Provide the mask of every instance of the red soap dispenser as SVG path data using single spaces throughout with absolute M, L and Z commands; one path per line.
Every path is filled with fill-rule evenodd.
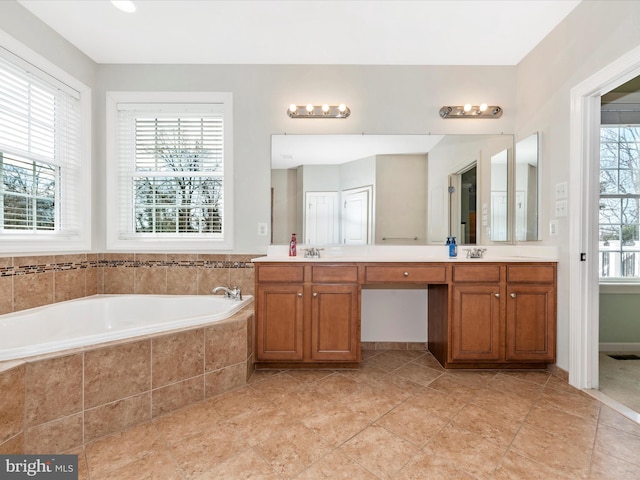
M 297 254 L 297 242 L 296 235 L 294 232 L 291 237 L 290 243 L 289 246 L 289 256 L 291 256 L 295 257 Z

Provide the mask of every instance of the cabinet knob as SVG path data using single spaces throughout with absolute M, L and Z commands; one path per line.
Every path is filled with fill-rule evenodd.
M 318 295 L 317 291 L 316 293 L 315 291 L 312 295 L 313 297 L 317 297 Z
M 516 298 L 516 293 L 512 293 L 510 294 L 511 298 Z
M 500 293 L 496 293 L 494 294 L 496 298 L 500 298 Z
M 302 296 L 304 295 L 300 292 L 296 295 L 300 298 L 304 297 Z
M 404 277 L 408 277 L 409 276 L 409 272 L 404 271 L 406 272 L 403 273 Z

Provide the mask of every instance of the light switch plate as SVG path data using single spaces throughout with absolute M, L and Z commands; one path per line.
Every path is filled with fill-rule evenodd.
M 568 183 L 566 182 L 563 182 L 556 184 L 555 190 L 556 196 L 556 200 L 559 200 L 567 198 L 568 194 Z
M 258 223 L 257 234 L 259 236 L 267 236 L 268 232 L 268 228 L 267 223 Z
M 562 217 L 567 217 L 568 214 L 567 209 L 567 200 L 557 200 L 555 206 L 555 217 L 559 218 Z
M 549 224 L 549 234 L 552 236 L 557 236 L 558 234 L 558 221 L 556 220 L 551 220 Z

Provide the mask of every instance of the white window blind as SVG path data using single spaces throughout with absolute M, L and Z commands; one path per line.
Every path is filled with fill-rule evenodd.
M 49 77 L 23 61 L 4 51 L 0 58 L 0 236 L 10 236 L 32 234 L 52 234 L 77 235 L 81 227 L 81 207 L 83 200 L 80 196 L 81 174 L 81 110 L 79 93 Z
M 117 101 L 118 96 L 123 95 L 128 99 L 141 95 L 112 93 L 107 96 L 112 100 L 108 123 L 108 138 L 113 147 L 108 168 L 108 204 L 109 210 L 108 231 L 108 247 L 112 249 L 127 248 L 147 249 L 162 248 L 166 250 L 198 248 L 212 249 L 227 248 L 231 245 L 230 224 L 228 208 L 231 190 L 230 119 L 230 101 L 172 103 L 129 101 Z

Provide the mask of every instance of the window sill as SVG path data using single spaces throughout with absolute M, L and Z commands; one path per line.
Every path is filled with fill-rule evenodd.
M 129 252 L 133 251 L 140 252 L 197 252 L 233 250 L 233 243 L 231 239 L 222 240 L 218 240 L 210 238 L 198 239 L 138 239 L 111 239 L 107 241 L 107 251 L 116 252 Z

